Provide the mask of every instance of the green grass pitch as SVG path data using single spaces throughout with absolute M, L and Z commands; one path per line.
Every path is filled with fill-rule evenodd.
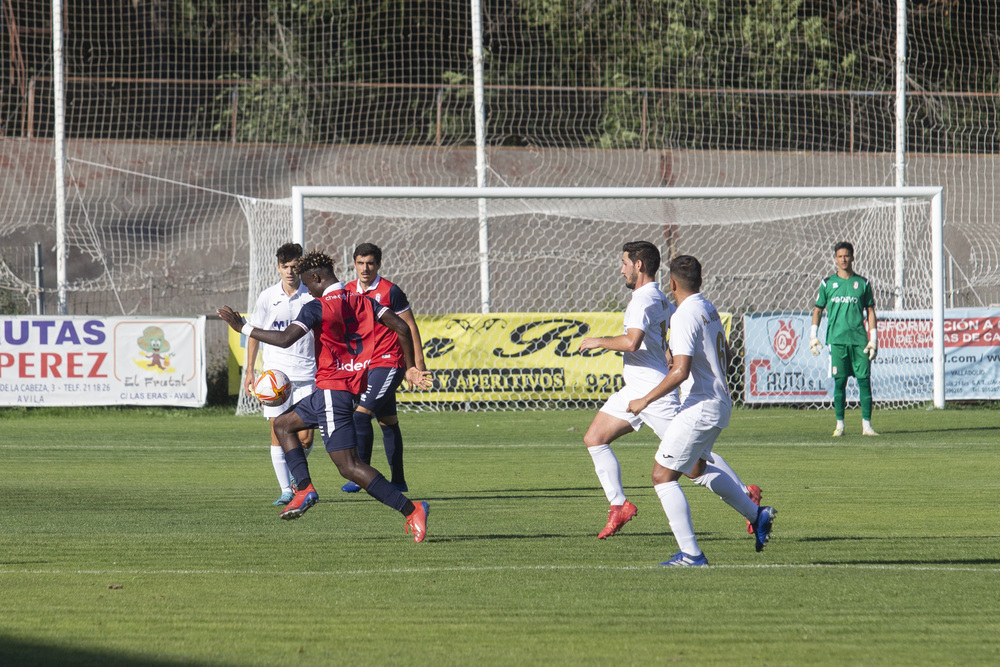
M 670 569 L 656 566 L 677 550 L 649 479 L 656 442 L 646 430 L 616 442 L 626 488 L 640 513 L 617 537 L 598 541 L 608 508 L 581 439 L 593 412 L 402 413 L 410 496 L 432 506 L 427 540 L 418 546 L 404 531 L 404 519 L 363 494 L 346 495 L 334 466 L 319 449 L 309 459 L 320 502 L 298 521 L 279 521 L 264 420 L 237 417 L 218 409 L 3 410 L 0 418 L 0 665 L 499 665 L 548 664 L 835 665 L 1000 664 L 1000 409 L 950 407 L 946 410 L 875 411 L 879 439 L 860 436 L 860 414 L 848 412 L 848 436 L 834 441 L 832 412 L 779 409 L 739 410 L 715 447 L 778 511 L 773 540 L 759 555 L 741 517 L 705 489 L 682 482 L 710 568 Z

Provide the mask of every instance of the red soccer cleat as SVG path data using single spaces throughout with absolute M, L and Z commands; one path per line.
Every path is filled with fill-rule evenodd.
M 415 504 L 415 509 L 406 519 L 405 529 L 407 533 L 412 533 L 415 544 L 423 541 L 426 535 L 426 526 L 429 513 L 429 506 L 427 502 L 422 501 Z
M 754 503 L 759 506 L 761 501 L 762 493 L 760 487 L 755 485 L 747 485 L 747 494 Z M 747 532 L 752 535 L 754 532 L 753 526 L 751 521 L 747 520 Z
M 637 508 L 633 504 L 626 500 L 622 505 L 612 505 L 609 510 L 609 516 L 607 524 L 597 537 L 600 539 L 605 539 L 615 534 L 629 521 L 637 515 Z
M 311 482 L 306 488 L 297 490 L 293 498 L 279 515 L 280 519 L 290 520 L 299 518 L 301 516 L 318 501 L 318 496 Z

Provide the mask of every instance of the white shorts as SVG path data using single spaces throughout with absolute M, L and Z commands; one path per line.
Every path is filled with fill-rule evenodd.
M 654 457 L 655 462 L 666 468 L 686 474 L 690 473 L 700 459 L 710 460 L 714 443 L 722 431 L 721 427 L 712 425 L 700 419 L 701 412 L 696 408 L 680 410 L 669 426 Z
M 286 412 L 297 402 L 311 395 L 315 389 L 315 380 L 308 380 L 306 381 L 292 381 L 292 391 L 289 399 L 279 406 L 262 406 L 262 413 L 265 418 L 270 419 L 277 417 Z
M 610 397 L 602 407 L 600 411 L 627 422 L 632 426 L 635 431 L 639 431 L 643 423 L 647 424 L 660 439 L 664 437 L 667 429 L 677 412 L 678 405 L 674 397 L 667 395 L 650 404 L 638 416 L 626 411 L 630 401 L 644 397 L 649 391 L 633 389 L 626 385 Z

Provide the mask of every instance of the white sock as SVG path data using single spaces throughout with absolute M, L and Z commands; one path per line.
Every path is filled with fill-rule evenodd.
M 291 492 L 290 477 L 290 473 L 285 460 L 285 455 L 281 446 L 270 446 L 272 464 L 282 493 Z
M 608 500 L 611 505 L 622 505 L 626 499 L 621 480 L 621 472 L 619 463 L 609 444 L 604 444 L 598 446 L 588 447 L 588 451 L 593 459 L 597 475 Z
M 863 429 L 873 430 L 872 426 L 871 425 L 870 420 L 863 419 L 862 421 Z
M 845 424 L 844 420 L 837 420 L 836 424 L 836 428 L 839 429 L 843 429 L 845 428 Z
M 697 478 L 693 479 L 694 482 L 709 489 L 746 518 L 747 520 L 752 521 L 756 519 L 759 507 L 746 495 L 745 487 L 734 478 L 713 464 L 708 464 L 704 474 Z
M 742 481 L 736 473 L 721 456 L 713 451 L 708 458 L 708 464 L 713 465 L 732 478 L 740 485 L 744 494 L 748 492 L 746 485 Z
M 690 508 L 679 482 L 675 481 L 661 484 L 656 484 L 653 488 L 660 500 L 669 522 L 670 527 L 681 551 L 691 556 L 697 556 L 702 553 L 695 537 L 690 512 Z

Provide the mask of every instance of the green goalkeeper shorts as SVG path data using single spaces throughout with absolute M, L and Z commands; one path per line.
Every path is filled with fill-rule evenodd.
M 831 376 L 835 378 L 842 376 L 848 377 L 853 376 L 859 379 L 865 379 L 870 377 L 871 369 L 871 361 L 862 346 L 830 344 L 831 364 Z

